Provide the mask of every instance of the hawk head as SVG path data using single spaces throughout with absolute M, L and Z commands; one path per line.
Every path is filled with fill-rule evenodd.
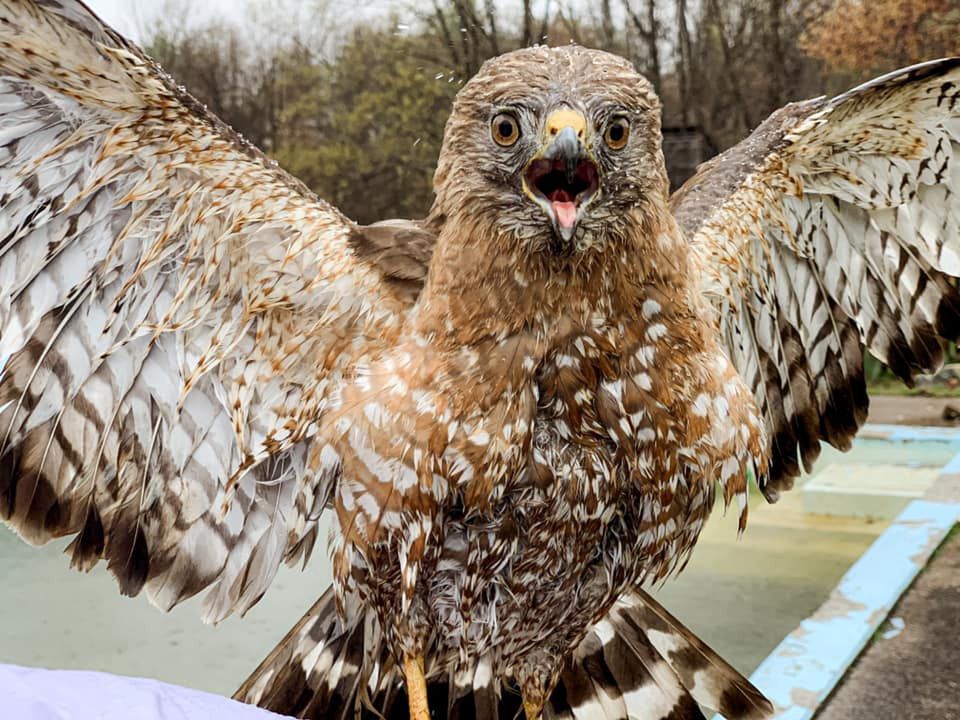
M 626 234 L 631 224 L 644 221 L 644 204 L 665 204 L 668 185 L 660 144 L 660 103 L 650 84 L 622 57 L 577 46 L 554 48 L 540 47 L 523 49 L 489 60 L 459 93 L 446 128 L 434 184 L 436 199 L 432 214 L 536 253 L 568 257 L 603 248 L 610 237 Z

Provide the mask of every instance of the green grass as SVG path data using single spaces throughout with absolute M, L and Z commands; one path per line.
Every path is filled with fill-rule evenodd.
M 908 388 L 885 366 L 868 352 L 864 353 L 864 372 L 870 394 L 883 395 L 929 397 L 960 397 L 960 385 L 953 387 L 940 383 L 914 388 Z M 960 354 L 956 345 L 949 343 L 944 360 L 948 363 L 955 363 L 960 362 Z
M 955 397 L 960 398 L 960 387 L 950 387 L 943 385 L 931 385 L 922 387 L 908 388 L 898 378 L 888 378 L 884 377 L 868 384 L 869 393 L 875 395 L 887 395 L 921 397 Z

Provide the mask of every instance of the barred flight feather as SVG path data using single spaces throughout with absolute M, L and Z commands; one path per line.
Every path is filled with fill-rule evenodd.
M 948 59 L 923 64 L 884 76 L 831 100 L 821 99 L 793 104 L 775 112 L 749 139 L 704 165 L 672 198 L 671 205 L 700 260 L 705 289 L 717 309 L 717 321 L 735 366 L 751 386 L 767 427 L 773 462 L 761 486 L 771 501 L 818 457 L 821 439 L 845 450 L 866 416 L 867 399 L 863 370 L 863 347 L 909 384 L 920 373 L 934 371 L 942 361 L 944 345 L 960 334 L 960 299 L 955 280 L 960 273 L 960 59 Z
M 773 708 L 757 689 L 644 591 L 631 591 L 614 606 L 608 617 L 593 627 L 575 651 L 543 711 L 543 720 L 702 720 L 709 709 L 739 720 L 761 720 L 771 715 Z M 352 718 L 402 720 L 408 716 L 401 675 L 370 618 L 357 614 L 356 605 L 349 604 L 344 621 L 337 613 L 332 591 L 328 591 L 304 616 L 236 692 L 233 698 L 304 718 Z M 498 684 L 481 662 L 452 673 L 427 673 L 431 708 L 445 708 L 447 720 L 508 720 L 523 712 L 517 692 Z
M 416 296 L 383 278 L 423 279 L 423 244 L 399 241 L 391 250 L 391 237 L 423 234 L 414 223 L 401 223 L 375 230 L 380 256 L 361 257 L 367 230 L 349 222 L 222 124 L 133 46 L 104 26 L 81 3 L 0 1 L 0 355 L 10 358 L 0 380 L 0 513 L 32 544 L 76 533 L 68 550 L 74 566 L 87 570 L 102 556 L 126 595 L 142 591 L 165 610 L 208 587 L 204 616 L 212 622 L 249 609 L 265 592 L 281 560 L 309 557 L 317 517 L 329 500 L 339 468 L 325 466 L 311 440 L 315 420 L 328 402 L 331 381 L 370 349 L 394 335 Z

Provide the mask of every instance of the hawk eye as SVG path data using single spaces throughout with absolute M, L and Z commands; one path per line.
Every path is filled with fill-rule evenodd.
M 612 149 L 619 150 L 625 147 L 629 138 L 630 130 L 629 121 L 624 117 L 615 117 L 608 125 L 604 134 L 604 139 L 607 145 Z
M 516 119 L 512 114 L 506 113 L 500 113 L 493 118 L 491 125 L 491 133 L 494 140 L 499 146 L 508 147 L 514 145 L 520 137 L 520 130 L 519 125 Z

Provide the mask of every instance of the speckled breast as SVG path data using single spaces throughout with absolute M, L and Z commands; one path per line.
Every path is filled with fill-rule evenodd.
M 459 507 L 450 508 L 444 521 L 445 537 L 428 596 L 439 625 L 441 642 L 467 656 L 490 655 L 501 673 L 509 675 L 511 665 L 547 655 L 562 658 L 579 642 L 589 625 L 604 615 L 623 590 L 648 575 L 663 576 L 692 546 L 713 501 L 713 484 L 700 476 L 690 475 L 678 461 L 684 418 L 653 393 L 653 377 L 636 373 L 633 364 L 595 334 L 572 336 L 545 360 L 536 377 L 537 408 L 532 424 L 528 462 L 514 477 L 498 485 L 489 512 L 469 514 Z
M 669 573 L 692 547 L 711 508 L 715 483 L 723 484 L 727 500 L 746 492 L 743 470 L 756 421 L 743 384 L 698 317 L 688 307 L 646 299 L 638 310 L 640 317 L 611 323 L 598 314 L 587 321 L 556 323 L 548 334 L 530 332 L 498 337 L 490 348 L 455 349 L 438 360 L 426 350 L 416 363 L 417 345 L 364 377 L 388 379 L 383 386 L 360 387 L 365 396 L 344 398 L 355 413 L 342 421 L 345 431 L 336 454 L 344 472 L 336 503 L 341 533 L 335 537 L 334 568 L 338 591 L 353 591 L 376 610 L 394 654 L 428 653 L 428 673 L 488 658 L 502 677 L 523 675 L 521 664 L 555 672 L 592 623 L 601 618 L 626 587 Z M 402 379 L 390 364 L 406 368 Z

